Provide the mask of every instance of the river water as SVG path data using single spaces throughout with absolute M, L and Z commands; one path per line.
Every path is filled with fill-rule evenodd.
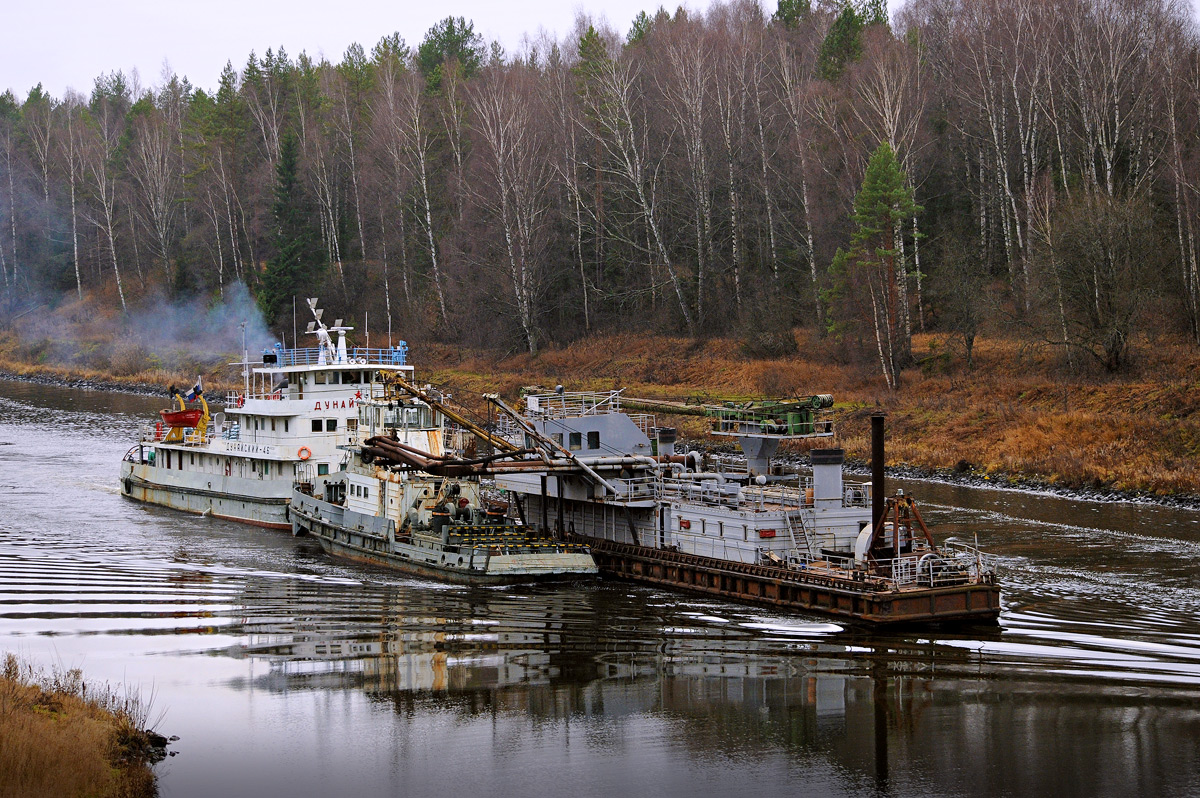
M 164 400 L 0 381 L 0 647 L 47 667 L 81 667 L 88 679 L 128 685 L 151 700 L 159 731 L 181 737 L 158 770 L 164 796 L 713 796 L 782 794 L 851 796 L 1200 795 L 1200 512 L 1105 503 L 933 484 L 910 484 L 937 536 L 973 537 L 1001 558 L 1004 610 L 998 626 L 876 633 L 829 621 L 613 581 L 548 588 L 477 589 L 446 586 L 330 559 L 304 538 L 138 505 L 119 495 L 116 466 L 142 423 Z

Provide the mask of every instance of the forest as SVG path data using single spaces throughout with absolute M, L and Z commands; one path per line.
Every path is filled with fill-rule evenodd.
M 447 17 L 411 46 L 395 33 L 369 46 L 351 45 L 337 63 L 276 49 L 229 61 L 214 88 L 165 73 L 151 86 L 117 71 L 97 77 L 90 94 L 0 94 L 0 288 L 10 316 L 41 302 L 54 306 L 83 299 L 118 316 L 153 298 L 217 301 L 236 285 L 248 288 L 274 332 L 294 342 L 293 304 L 311 295 L 379 342 L 406 339 L 529 353 L 596 335 L 627 332 L 739 340 L 747 353 L 778 357 L 794 351 L 802 327 L 844 357 L 866 363 L 889 389 L 914 362 L 912 336 L 934 330 L 953 341 L 969 367 L 976 338 L 993 332 L 1049 347 L 1064 373 L 1123 371 L 1136 341 L 1158 334 L 1200 345 L 1200 49 L 1190 7 L 1175 0 L 911 0 L 890 14 L 884 2 L 727 0 L 704 9 L 643 12 L 622 32 L 581 15 L 569 36 L 528 40 L 514 53 L 484 40 L 464 17 Z

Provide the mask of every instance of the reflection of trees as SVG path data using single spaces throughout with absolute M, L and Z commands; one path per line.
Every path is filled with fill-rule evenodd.
M 269 662 L 269 672 L 240 687 L 271 691 L 363 691 L 393 727 L 399 756 L 464 755 L 466 751 L 524 766 L 567 757 L 591 773 L 607 762 L 659 767 L 659 775 L 689 767 L 744 775 L 749 786 L 774 778 L 815 780 L 836 793 L 903 792 L 916 795 L 933 783 L 947 794 L 1110 793 L 1119 785 L 1136 784 L 1135 794 L 1181 793 L 1188 773 L 1200 772 L 1200 753 L 1189 743 L 1200 730 L 1200 718 L 1119 687 L 1100 690 L 1093 681 L 1071 682 L 1028 663 L 981 657 L 973 648 L 1005 640 L 999 629 L 916 639 L 901 633 L 831 632 L 828 625 L 764 624 L 755 610 L 723 605 L 723 623 L 707 623 L 685 603 L 647 603 L 647 592 L 599 589 L 462 590 L 395 586 L 337 586 L 266 580 L 248 588 L 238 609 L 246 642 L 228 652 L 235 657 Z

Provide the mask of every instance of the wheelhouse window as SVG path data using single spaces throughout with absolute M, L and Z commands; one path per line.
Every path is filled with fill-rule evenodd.
M 569 432 L 569 449 L 573 451 L 580 450 L 582 447 L 582 433 L 578 432 Z
M 591 450 L 598 449 L 600 448 L 600 435 L 599 431 L 589 431 L 587 434 L 587 448 Z

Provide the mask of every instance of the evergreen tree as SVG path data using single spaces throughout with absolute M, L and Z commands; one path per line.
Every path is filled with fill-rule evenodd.
M 773 15 L 772 20 L 786 28 L 793 29 L 799 27 L 800 23 L 808 19 L 811 12 L 811 0 L 778 0 L 777 9 Z
M 444 64 L 450 61 L 458 62 L 463 80 L 469 80 L 482 66 L 486 49 L 482 36 L 475 32 L 473 23 L 460 16 L 456 18 L 451 16 L 444 19 L 430 28 L 417 50 L 415 58 L 417 68 L 426 79 L 430 91 L 435 92 L 439 90 Z
M 848 63 L 858 60 L 862 52 L 861 35 L 864 24 L 863 20 L 851 5 L 847 4 L 832 24 L 823 42 L 819 53 L 817 67 L 819 77 L 830 82 L 836 81 L 841 75 Z
M 883 141 L 869 159 L 861 190 L 855 198 L 852 219 L 855 225 L 849 253 L 839 252 L 831 272 L 837 284 L 835 295 L 850 301 L 843 308 L 834 308 L 834 315 L 855 324 L 868 320 L 873 332 L 882 369 L 889 388 L 897 389 L 899 371 L 906 365 L 911 355 L 911 344 L 907 310 L 907 281 L 904 263 L 903 238 L 906 223 L 923 209 L 915 202 L 910 184 L 890 145 Z
M 321 246 L 319 232 L 314 226 L 312 209 L 299 180 L 298 155 L 298 142 L 295 134 L 288 134 L 281 143 L 280 159 L 276 168 L 277 182 L 272 213 L 276 224 L 275 239 L 275 255 L 268 262 L 256 300 L 270 325 L 281 326 L 294 296 L 309 295 L 325 269 L 325 255 Z

